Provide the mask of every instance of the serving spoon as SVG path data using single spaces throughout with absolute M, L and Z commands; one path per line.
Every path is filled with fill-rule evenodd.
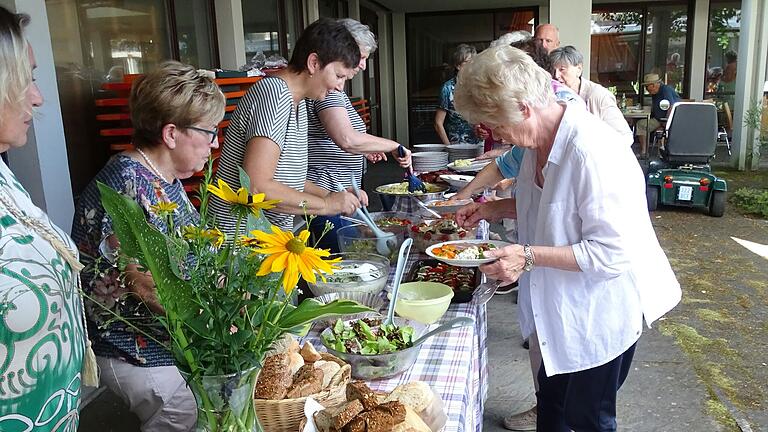
M 384 322 L 386 324 L 394 324 L 394 319 L 395 305 L 398 297 L 400 285 L 413 241 L 411 238 L 407 238 L 402 244 L 399 251 L 393 283 L 392 294 L 391 300 L 387 312 L 387 316 Z
M 456 317 L 441 325 L 437 327 L 433 330 L 425 334 L 413 342 L 412 346 L 415 347 L 420 345 L 430 338 L 436 335 L 453 329 L 474 325 L 475 322 L 473 318 L 467 317 Z

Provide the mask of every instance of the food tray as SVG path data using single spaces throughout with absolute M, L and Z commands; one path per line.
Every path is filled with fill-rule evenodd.
M 467 303 L 473 300 L 474 292 L 481 283 L 482 279 L 482 273 L 476 268 L 464 268 L 452 266 L 449 266 L 435 259 L 423 259 L 414 263 L 406 278 L 405 282 L 413 282 L 417 281 L 417 274 L 419 269 L 424 266 L 433 266 L 443 265 L 457 269 L 462 272 L 472 273 L 472 290 L 458 290 L 454 288 L 454 296 L 451 301 L 451 303 Z M 437 282 L 441 281 L 433 280 Z

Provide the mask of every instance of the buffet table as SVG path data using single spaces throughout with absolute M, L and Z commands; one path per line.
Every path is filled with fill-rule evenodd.
M 390 391 L 399 385 L 412 381 L 422 381 L 428 383 L 443 401 L 448 420 L 442 431 L 447 432 L 479 432 L 483 430 L 483 413 L 488 384 L 487 357 L 487 316 L 485 304 L 479 305 L 475 301 L 468 303 L 452 304 L 442 318 L 436 323 L 431 325 L 431 329 L 455 317 L 471 317 L 476 321 L 474 326 L 459 328 L 433 337 L 423 344 L 414 365 L 403 373 L 391 378 L 366 382 L 375 391 Z M 317 346 L 323 346 L 319 339 L 319 334 L 324 328 L 320 325 L 315 325 L 307 337 Z M 427 256 L 415 254 L 410 257 L 406 270 L 406 274 L 415 262 Z M 393 271 L 387 286 L 392 286 Z

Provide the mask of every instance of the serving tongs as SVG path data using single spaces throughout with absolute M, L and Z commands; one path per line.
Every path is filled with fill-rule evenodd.
M 378 227 L 370 216 L 365 206 L 362 206 L 354 212 L 354 217 L 362 222 L 369 227 L 376 237 L 376 249 L 378 253 L 386 257 L 390 255 L 394 249 L 396 242 L 391 240 L 392 234 L 385 232 Z M 360 193 L 353 178 L 352 180 L 352 186 L 358 199 L 362 199 Z M 337 184 L 337 189 L 340 193 L 346 190 L 341 184 Z
M 412 165 L 406 169 L 406 176 L 408 183 L 408 190 L 411 194 L 418 191 L 426 193 L 427 191 L 426 185 L 415 175 L 413 169 Z M 397 149 L 399 157 L 405 157 L 405 149 L 401 144 Z
M 395 305 L 398 297 L 400 285 L 407 262 L 413 241 L 411 238 L 407 238 L 400 247 L 398 255 L 393 283 L 391 300 L 387 312 L 387 316 L 384 322 L 386 324 L 394 324 L 394 317 Z

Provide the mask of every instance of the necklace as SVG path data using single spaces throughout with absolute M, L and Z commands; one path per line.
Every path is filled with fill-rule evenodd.
M 156 175 L 165 182 L 169 184 L 171 183 L 165 178 L 161 172 L 153 163 L 150 159 L 140 148 L 136 147 L 136 151 L 140 154 L 149 166 L 151 170 L 155 172 Z

